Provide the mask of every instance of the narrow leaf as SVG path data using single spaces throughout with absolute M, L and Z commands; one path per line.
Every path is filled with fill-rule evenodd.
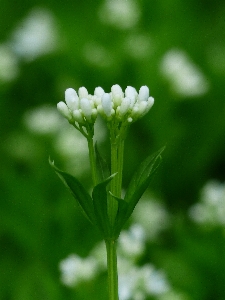
M 84 214 L 92 224 L 96 224 L 95 216 L 92 199 L 81 183 L 74 177 L 71 175 L 58 169 L 54 164 L 54 162 L 51 162 L 49 158 L 49 162 L 51 166 L 59 177 L 70 191 L 75 199 L 76 199 Z
M 165 148 L 162 148 L 154 154 L 149 156 L 147 159 L 142 162 L 139 168 L 132 178 L 127 190 L 124 200 L 124 202 L 128 204 L 123 206 L 119 207 L 117 216 L 116 220 L 117 226 L 117 233 L 119 234 L 123 226 L 128 219 L 132 213 L 136 205 L 147 188 L 153 176 L 161 162 L 161 154 Z
M 96 222 L 100 230 L 105 238 L 110 237 L 111 228 L 108 216 L 107 201 L 107 192 L 106 188 L 109 183 L 116 174 L 114 174 L 101 183 L 94 187 L 92 194 L 94 209 L 95 214 L 96 218 Z
M 128 203 L 124 200 L 121 198 L 119 198 L 114 195 L 110 192 L 109 192 L 114 199 L 118 202 L 118 209 L 115 223 L 114 224 L 113 231 L 113 235 L 112 233 L 113 238 L 117 239 L 124 224 L 124 219 L 126 216 L 128 208 Z
M 95 148 L 96 160 L 98 171 L 100 182 L 102 182 L 111 175 L 110 174 L 109 168 L 105 159 L 104 159 L 99 151 L 97 144 L 97 141 L 95 144 Z

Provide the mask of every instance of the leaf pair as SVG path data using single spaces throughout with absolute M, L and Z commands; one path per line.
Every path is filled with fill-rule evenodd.
M 117 174 L 114 174 L 95 186 L 92 193 L 92 198 L 88 193 L 80 182 L 76 178 L 69 174 L 58 169 L 54 164 L 54 162 L 48 161 L 60 178 L 69 189 L 81 208 L 84 214 L 92 224 L 97 225 L 105 239 L 118 237 L 122 228 L 132 213 L 139 200 L 148 186 L 153 175 L 161 162 L 161 154 L 165 148 L 163 148 L 149 157 L 142 163 L 137 171 L 132 178 L 125 195 L 124 200 L 111 195 L 118 201 L 118 212 L 113 226 L 111 226 L 108 215 L 107 200 L 107 186 L 112 179 Z M 98 159 L 98 165 L 104 164 L 99 154 L 96 150 L 97 161 Z M 103 178 L 103 173 L 101 177 Z
M 80 207 L 84 214 L 91 223 L 98 226 L 104 237 L 105 238 L 109 238 L 111 233 L 111 228 L 108 216 L 107 207 L 107 194 L 106 187 L 115 175 L 115 173 L 109 177 L 104 181 L 94 187 L 91 197 L 81 183 L 73 176 L 57 168 L 54 163 L 49 160 L 50 165 L 51 165 L 56 173 L 70 191 L 75 199 L 76 199 Z
M 114 197 L 118 202 L 118 210 L 115 222 L 114 231 L 114 237 L 118 237 L 122 228 L 131 215 L 135 207 L 143 194 L 147 188 L 153 176 L 161 162 L 162 158 L 161 157 L 161 153 L 165 150 L 165 146 L 158 151 L 143 161 L 138 169 L 133 176 L 131 180 L 125 195 L 124 200 Z

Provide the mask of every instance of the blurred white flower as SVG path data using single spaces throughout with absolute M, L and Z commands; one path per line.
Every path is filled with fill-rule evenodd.
M 122 300 L 145 299 L 146 295 L 151 296 L 157 296 L 165 293 L 170 290 L 170 286 L 166 278 L 165 274 L 161 271 L 156 270 L 152 265 L 148 264 L 141 267 L 132 266 L 128 271 L 124 273 L 120 269 L 119 276 L 119 298 Z
M 52 13 L 46 9 L 38 8 L 32 10 L 24 20 L 17 27 L 12 34 L 12 37 L 10 43 L 13 50 L 18 56 L 29 61 L 34 59 L 40 56 L 55 50 L 58 43 L 58 33 L 56 27 L 56 23 Z
M 207 224 L 213 226 L 218 226 L 216 225 L 225 226 L 225 184 L 220 183 L 216 181 L 211 181 L 206 184 L 203 188 L 200 199 L 200 202 L 195 204 L 190 208 L 189 213 L 190 217 L 197 223 L 203 224 Z
M 166 53 L 162 59 L 160 67 L 162 75 L 165 77 L 171 86 L 172 90 L 180 96 L 183 97 L 197 97 L 203 95 L 207 93 L 209 89 L 209 83 L 208 81 L 200 69 L 195 65 L 184 51 L 180 50 L 172 49 Z
M 95 277 L 98 272 L 98 268 L 96 263 L 95 260 L 90 257 L 84 259 L 74 254 L 72 254 L 67 258 L 61 261 L 59 266 L 61 273 L 61 279 L 62 283 L 68 286 L 73 287 L 74 287 L 81 282 L 90 280 Z
M 25 125 L 31 132 L 44 135 L 47 134 L 51 134 L 57 132 L 63 124 L 62 120 L 58 114 L 54 107 L 48 106 L 42 106 L 28 110 L 23 117 L 23 121 Z
M 120 254 L 121 255 L 132 258 L 135 258 L 144 253 L 145 248 L 145 241 L 146 237 L 145 236 L 145 232 L 143 228 L 140 224 L 133 224 L 129 229 L 128 231 L 122 231 L 119 238 L 118 246 L 118 250 Z
M 165 208 L 163 204 L 158 201 L 151 198 L 151 196 L 145 195 L 143 197 L 136 207 L 132 215 L 132 220 L 133 218 L 134 222 L 138 222 L 143 228 L 145 230 L 146 238 L 150 240 L 153 240 L 157 238 L 161 231 L 165 230 L 169 225 L 170 221 L 169 220 L 169 215 Z
M 120 300 L 142 300 L 146 299 L 146 296 L 154 296 L 158 297 L 168 292 L 171 288 L 164 272 L 156 269 L 153 265 L 147 264 L 140 266 L 135 265 L 135 259 L 142 254 L 145 247 L 145 233 L 142 227 L 138 224 L 134 224 L 128 231 L 122 231 L 118 241 L 118 264 L 119 296 Z M 91 279 L 98 274 L 98 273 L 107 269 L 106 258 L 106 251 L 104 243 L 102 241 L 92 250 L 87 258 L 83 259 L 76 255 L 71 255 L 60 263 L 61 276 L 61 280 L 66 286 L 75 287 L 79 282 Z M 91 273 L 91 265 L 93 269 Z
M 17 58 L 10 48 L 7 44 L 0 44 L 0 81 L 4 82 L 8 82 L 12 80 L 18 76 L 19 71 Z
M 140 9 L 136 1 L 132 0 L 105 0 L 99 10 L 99 16 L 102 22 L 116 27 L 120 29 L 129 29 L 135 26 L 137 23 L 140 17 Z

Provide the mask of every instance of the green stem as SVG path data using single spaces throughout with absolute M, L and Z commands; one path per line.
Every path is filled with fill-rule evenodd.
M 117 189 L 118 197 L 121 197 L 122 183 L 123 164 L 124 150 L 124 140 L 120 140 L 122 141 L 119 141 L 118 148 L 118 170 L 117 185 Z
M 87 137 L 89 153 L 89 157 L 91 168 L 92 178 L 94 186 L 96 186 L 98 182 L 97 168 L 96 163 L 94 147 L 93 138 L 89 136 Z
M 115 196 L 121 198 L 122 182 L 123 163 L 124 145 L 124 137 L 119 135 L 117 130 L 115 130 L 115 125 L 114 123 L 110 129 L 111 147 L 111 174 L 117 173 L 117 175 L 113 178 L 111 182 L 110 189 L 111 193 Z M 113 198 L 115 197 L 111 196 L 109 198 L 108 208 L 108 212 L 109 218 L 111 225 L 113 225 L 117 213 L 118 207 L 118 202 Z
M 118 295 L 118 281 L 117 262 L 116 243 L 116 241 L 114 240 L 107 240 L 105 241 L 106 245 L 107 255 L 107 259 L 108 279 L 108 290 L 109 300 L 119 300 Z
M 111 143 L 111 174 L 117 173 L 117 174 L 112 180 L 110 186 L 110 190 L 112 194 L 118 197 L 119 197 L 118 192 L 117 180 L 118 178 L 118 148 L 116 143 Z M 116 215 L 118 207 L 118 204 L 116 200 L 111 196 L 109 198 L 108 211 L 109 219 L 111 224 L 113 225 Z

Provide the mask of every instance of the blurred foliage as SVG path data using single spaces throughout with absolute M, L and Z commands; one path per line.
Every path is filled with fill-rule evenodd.
M 64 99 L 64 90 L 69 87 L 78 88 L 83 85 L 92 93 L 96 86 L 101 86 L 108 92 L 113 84 L 120 84 L 123 89 L 130 84 L 138 89 L 142 85 L 148 85 L 156 103 L 148 115 L 131 127 L 125 148 L 124 187 L 126 187 L 133 171 L 146 156 L 167 144 L 162 165 L 150 187 L 154 195 L 162 200 L 173 217 L 172 225 L 164 233 L 157 242 L 150 242 L 144 259 L 154 264 L 165 271 L 173 287 L 177 290 L 183 292 L 191 299 L 225 299 L 224 277 L 225 263 L 225 240 L 222 228 L 203 230 L 188 220 L 187 209 L 198 200 L 200 188 L 210 179 L 225 180 L 225 104 L 224 100 L 225 60 L 225 2 L 221 0 L 215 1 L 192 0 L 124 1 L 131 5 L 127 16 L 122 10 L 116 15 L 107 10 L 107 4 L 114 1 L 22 1 L 10 1 L 2 0 L 0 14 L 0 69 L 0 120 L 1 132 L 0 155 L 1 159 L 0 202 L 0 300 L 59 299 L 106 299 L 106 274 L 74 291 L 64 287 L 60 282 L 58 264 L 64 257 L 74 252 L 84 257 L 100 239 L 99 234 L 80 213 L 72 198 L 49 167 L 48 160 L 49 155 L 66 169 L 79 177 L 87 186 L 91 188 L 89 167 L 82 173 L 82 166 L 87 164 L 86 150 L 76 143 L 68 144 L 69 149 L 62 151 L 62 145 L 67 140 L 62 137 L 70 132 L 68 125 L 59 118 L 58 126 L 51 122 L 41 131 L 27 121 L 26 116 L 39 107 L 56 108 L 56 103 Z M 174 49 L 182 50 L 204 76 L 209 88 L 199 95 L 179 94 L 162 71 L 162 60 L 167 52 Z M 20 31 L 16 33 L 16 27 L 25 28 L 24 20 L 35 11 L 45 12 L 52 21 L 55 39 L 48 44 L 49 36 L 39 54 L 31 51 L 46 32 L 45 29 L 29 40 L 20 53 L 16 48 L 15 34 L 19 40 L 23 38 Z M 107 139 L 101 138 L 100 146 L 105 156 L 109 156 Z M 76 151 L 81 151 L 78 162 Z

